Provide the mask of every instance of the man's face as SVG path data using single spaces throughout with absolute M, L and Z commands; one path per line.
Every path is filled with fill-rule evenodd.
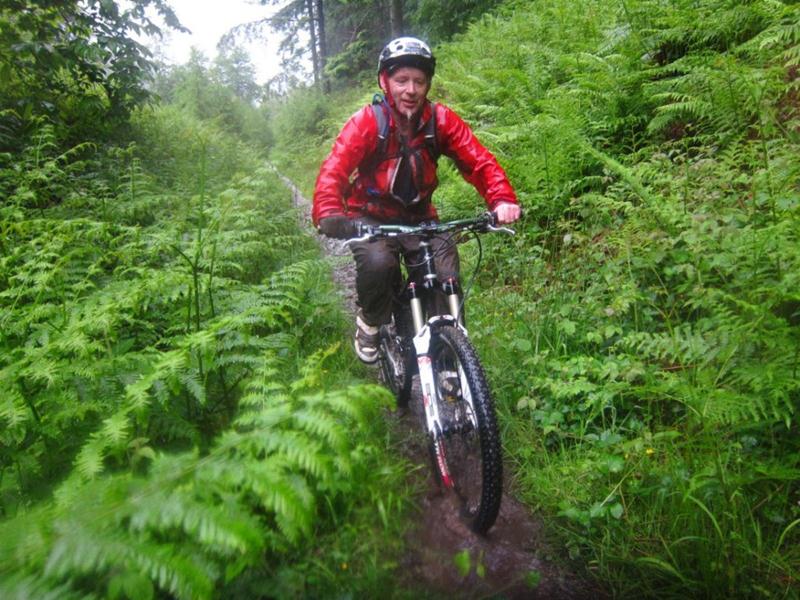
M 430 87 L 430 80 L 424 71 L 413 67 L 401 67 L 388 77 L 389 92 L 399 113 L 409 119 L 418 114 L 423 106 Z

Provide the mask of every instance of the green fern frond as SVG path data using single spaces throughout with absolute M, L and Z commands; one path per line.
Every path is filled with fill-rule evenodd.
M 86 479 L 92 479 L 101 473 L 104 468 L 103 462 L 106 455 L 106 442 L 99 437 L 94 437 L 89 442 L 84 444 L 75 460 L 75 466 L 79 474 Z
M 265 349 L 276 350 L 292 351 L 297 347 L 298 339 L 294 333 L 284 332 L 278 332 L 267 335 L 263 339 Z
M 33 381 L 42 383 L 45 385 L 53 385 L 57 378 L 57 374 L 60 369 L 58 362 L 48 357 L 45 349 L 38 351 L 29 353 L 28 365 L 23 369 L 21 373 L 24 377 L 28 377 Z M 41 355 L 37 358 L 35 354 Z
M 795 68 L 800 66 L 800 44 L 797 44 L 785 50 L 782 55 L 782 59 L 784 60 L 784 66 L 788 68 Z
M 201 406 L 205 405 L 207 401 L 205 386 L 200 379 L 199 373 L 195 370 L 186 370 L 179 374 L 178 380 L 197 402 Z
M 158 359 L 154 366 L 154 372 L 148 377 L 152 381 L 159 379 L 165 379 L 171 376 L 177 376 L 184 372 L 189 365 L 190 356 L 187 351 L 182 349 L 171 350 L 172 351 L 163 352 L 158 355 Z M 186 343 L 187 347 L 190 344 Z
M 182 487 L 178 487 L 171 490 L 150 490 L 144 488 L 134 493 L 129 507 L 130 513 L 130 529 L 134 532 L 150 532 L 156 535 L 160 532 L 180 530 L 213 553 L 224 556 L 241 555 L 260 552 L 263 544 L 256 518 L 233 505 L 219 506 L 211 503 L 206 495 L 198 497 L 194 494 L 205 491 Z
M 130 424 L 127 412 L 118 412 L 104 420 L 100 435 L 110 446 L 117 447 L 128 439 Z
M 17 430 L 23 426 L 27 420 L 31 418 L 31 411 L 26 405 L 24 399 L 17 389 L 11 388 L 0 401 L 0 420 L 4 421 L 4 427 L 8 433 Z
M 677 121 L 681 121 L 694 120 L 695 122 L 707 120 L 712 117 L 712 107 L 710 103 L 684 96 L 684 100 L 680 101 L 673 101 L 669 104 L 660 106 L 656 109 L 656 115 L 650 122 L 647 130 L 651 133 L 656 133 L 661 131 Z M 663 97 L 669 96 L 674 98 L 676 94 L 664 94 Z
M 261 359 L 258 357 L 253 355 L 234 353 L 226 353 L 216 358 L 214 362 L 217 367 L 236 366 L 240 366 L 249 369 L 257 368 L 261 363 Z
M 357 423 L 364 423 L 370 414 L 381 407 L 391 406 L 393 399 L 385 387 L 374 385 L 353 385 L 341 390 L 335 390 L 322 397 L 312 395 L 304 397 L 305 402 L 311 405 L 322 402 L 328 405 L 338 413 L 352 419 Z
M 309 534 L 313 517 L 315 504 L 312 495 L 304 478 L 293 475 L 284 459 L 271 457 L 257 461 L 250 461 L 245 465 L 226 464 L 212 465 L 197 476 L 202 480 L 204 476 L 211 476 L 209 484 L 216 485 L 222 482 L 234 489 L 239 489 L 252 494 L 260 506 L 274 514 L 280 525 L 281 531 L 292 544 L 298 542 L 301 536 Z
M 68 584 L 55 582 L 36 576 L 13 575 L 0 578 L 0 597 L 9 600 L 26 600 L 34 598 L 38 600 L 77 600 L 94 598 L 97 597 L 73 590 Z
M 289 540 L 296 543 L 302 535 L 306 536 L 310 535 L 315 511 L 314 497 L 305 479 L 296 475 L 291 475 L 288 479 L 290 493 L 284 494 L 284 498 L 289 499 L 291 503 L 286 505 L 287 510 L 277 510 L 275 518 L 280 530 Z
M 285 422 L 291 418 L 292 408 L 287 401 L 288 397 L 277 394 L 265 396 L 259 394 L 246 397 L 248 402 L 239 402 L 244 411 L 233 421 L 240 430 L 249 430 L 253 428 L 268 429 Z
M 340 343 L 335 343 L 329 347 L 321 349 L 309 356 L 301 366 L 300 371 L 302 376 L 292 383 L 291 390 L 295 393 L 304 390 L 311 390 L 318 389 L 323 373 L 323 365 L 325 361 L 336 353 L 340 347 Z
M 149 390 L 152 385 L 153 381 L 152 377 L 139 375 L 138 380 L 133 383 L 127 385 L 125 389 L 126 399 L 134 411 L 142 411 L 149 403 L 150 399 Z
M 213 587 L 212 578 L 214 574 L 210 573 L 188 555 L 178 549 L 109 531 L 88 526 L 87 521 L 62 524 L 44 569 L 45 577 L 64 578 L 69 574 L 81 574 L 100 573 L 113 569 L 132 569 L 145 574 L 163 590 L 179 598 L 210 598 Z
M 324 440 L 333 448 L 339 452 L 346 448 L 350 433 L 341 426 L 341 421 L 335 414 L 331 415 L 329 410 L 316 410 L 309 408 L 301 408 L 293 411 L 292 416 L 293 421 L 300 429 L 309 433 L 320 439 Z
M 329 461 L 320 442 L 300 432 L 292 430 L 273 430 L 257 435 L 248 435 L 242 442 L 252 455 L 257 456 L 263 453 L 271 458 L 280 459 L 283 464 L 299 471 L 308 473 L 313 476 L 324 479 L 332 476 Z

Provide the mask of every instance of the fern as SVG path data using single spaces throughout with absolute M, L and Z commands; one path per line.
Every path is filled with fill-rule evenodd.
M 96 597 L 72 590 L 68 584 L 53 584 L 49 581 L 40 577 L 26 576 L 14 576 L 0 580 L 0 595 L 11 600 L 23 600 L 29 598 L 38 598 L 44 600 L 74 600 Z
M 158 588 L 177 597 L 211 597 L 216 582 L 222 581 L 227 563 L 236 572 L 255 561 L 264 551 L 279 552 L 287 545 L 296 545 L 310 534 L 317 516 L 317 504 L 321 494 L 345 493 L 350 487 L 345 476 L 360 453 L 354 451 L 354 418 L 366 418 L 365 406 L 374 405 L 375 387 L 348 389 L 345 402 L 342 392 L 308 395 L 302 392 L 335 349 L 329 349 L 308 361 L 301 385 L 286 385 L 275 381 L 275 359 L 267 355 L 246 385 L 247 395 L 233 429 L 220 436 L 207 454 L 153 455 L 147 477 L 126 475 L 99 477 L 87 484 L 73 478 L 61 487 L 57 512 L 39 511 L 0 524 L 0 533 L 7 542 L 0 553 L 0 568 L 6 572 L 41 572 L 54 590 L 103 592 L 110 573 L 142 574 Z M 122 439 L 126 421 L 115 416 L 93 438 L 100 443 Z M 88 457 L 90 445 L 85 447 L 80 456 Z
M 15 424 L 13 436 L 4 437 L 0 452 L 3 465 L 39 463 L 36 473 L 48 473 L 46 463 L 59 464 L 72 458 L 85 477 L 96 477 L 109 467 L 118 468 L 137 456 L 126 447 L 144 433 L 158 445 L 173 440 L 198 440 L 226 421 L 216 415 L 233 413 L 243 381 L 254 371 L 269 339 L 285 348 L 296 347 L 312 307 L 306 302 L 323 274 L 312 262 L 300 267 L 288 267 L 284 276 L 273 275 L 274 285 L 247 286 L 245 282 L 261 280 L 270 267 L 281 265 L 288 259 L 279 255 L 292 248 L 288 262 L 303 256 L 303 248 L 312 248 L 297 234 L 294 212 L 283 207 L 275 219 L 265 221 L 255 209 L 263 201 L 263 182 L 252 178 L 242 184 L 262 195 L 234 187 L 209 202 L 204 212 L 221 252 L 202 256 L 198 263 L 201 285 L 200 312 L 189 317 L 199 317 L 200 327 L 186 327 L 187 304 L 195 300 L 190 276 L 176 268 L 171 243 L 180 236 L 181 224 L 171 221 L 151 229 L 102 222 L 91 218 L 44 218 L 23 220 L 8 231 L 9 252 L 0 257 L 1 346 L 0 383 L 24 398 L 27 418 L 22 419 L 19 401 L 2 413 Z M 169 198 L 153 195 L 151 184 L 135 159 L 135 146 L 120 153 L 120 164 L 128 173 L 107 189 L 117 191 L 120 201 L 97 212 L 113 219 L 115 207 L 145 202 L 149 207 L 135 221 L 146 226 L 157 215 L 168 218 Z M 248 240 L 257 243 L 247 255 L 250 273 L 227 268 L 227 253 Z M 33 450 L 45 440 L 58 440 L 63 452 L 45 453 Z M 287 326 L 300 328 L 298 332 L 282 332 Z M 240 203 L 249 209 L 236 211 Z
M 787 69 L 797 65 L 797 55 L 800 44 L 800 25 L 798 25 L 798 7 L 790 4 L 775 9 L 780 10 L 780 14 L 776 15 L 772 24 L 759 34 L 742 46 L 742 50 L 748 52 L 770 52 L 773 58 L 779 57 L 785 60 L 784 65 Z

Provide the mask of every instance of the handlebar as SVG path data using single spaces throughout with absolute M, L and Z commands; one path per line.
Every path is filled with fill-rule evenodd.
M 358 223 L 358 236 L 348 239 L 345 243 L 349 245 L 353 243 L 366 242 L 382 238 L 387 238 L 416 235 L 430 237 L 443 233 L 465 231 L 476 233 L 501 232 L 515 235 L 515 230 L 502 226 L 497 226 L 497 218 L 495 214 L 488 211 L 474 218 L 457 220 L 445 222 L 426 222 L 415 225 L 371 225 Z

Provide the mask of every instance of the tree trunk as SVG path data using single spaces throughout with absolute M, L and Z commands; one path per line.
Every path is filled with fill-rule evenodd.
M 402 0 L 390 0 L 390 22 L 391 36 L 393 39 L 403 35 L 403 4 Z
M 316 0 L 316 7 L 317 27 L 319 54 L 320 77 L 322 82 L 324 92 L 330 92 L 330 83 L 325 74 L 325 68 L 328 56 L 326 37 L 326 33 L 323 0 Z
M 306 6 L 308 18 L 308 25 L 310 36 L 310 46 L 312 57 L 312 67 L 314 82 L 315 86 L 319 86 L 321 69 L 320 68 L 317 47 L 316 21 L 314 13 L 314 0 L 306 0 Z

